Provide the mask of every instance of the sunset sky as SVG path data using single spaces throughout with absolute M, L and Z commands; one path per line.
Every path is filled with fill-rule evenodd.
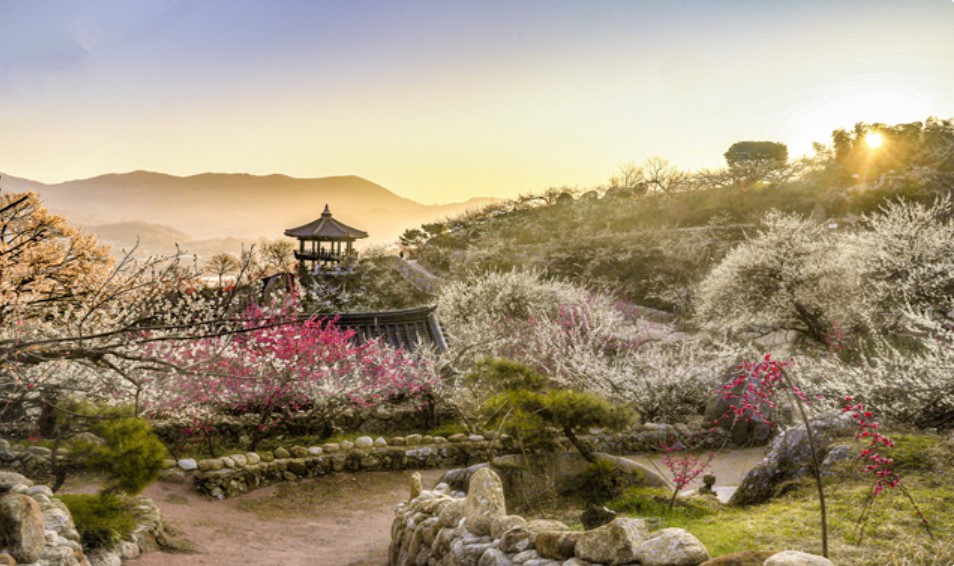
M 831 130 L 861 121 L 899 122 L 954 117 L 954 4 L 951 0 L 785 1 L 491 1 L 199 1 L 86 1 L 0 0 L 0 172 L 47 182 L 141 169 L 184 175 L 210 171 L 319 177 L 354 173 L 423 203 L 460 201 L 472 196 L 510 196 L 555 185 L 587 186 L 605 182 L 623 163 L 661 155 L 686 168 L 718 166 L 728 145 L 743 139 L 782 141 L 793 155 L 809 152 L 812 141 L 827 141 Z

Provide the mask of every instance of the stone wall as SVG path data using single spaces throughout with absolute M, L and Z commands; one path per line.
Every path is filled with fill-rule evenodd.
M 453 497 L 447 484 L 440 484 L 431 491 L 422 491 L 418 475 L 412 481 L 411 498 L 398 506 L 392 527 L 389 566 L 618 566 L 632 564 L 647 566 L 711 566 L 742 563 L 769 566 L 833 566 L 829 560 L 799 552 L 785 551 L 754 562 L 739 562 L 721 558 L 712 560 L 703 544 L 690 533 L 679 528 L 667 528 L 652 532 L 646 520 L 635 518 L 616 518 L 606 524 L 590 530 L 575 531 L 559 521 L 541 520 L 528 521 L 518 515 L 508 515 L 501 481 L 491 469 L 484 468 L 474 471 L 466 497 Z
M 492 451 L 496 454 L 513 454 L 518 452 L 511 439 L 504 434 L 493 442 L 483 435 L 456 434 L 447 438 L 413 434 L 405 437 L 378 438 L 362 437 L 352 442 L 326 443 L 319 446 L 283 448 L 272 451 L 247 452 L 219 458 L 168 460 L 162 475 L 163 480 L 178 482 L 192 481 L 198 491 L 219 498 L 231 497 L 267 485 L 282 481 L 291 481 L 345 471 L 395 471 L 415 469 L 464 467 L 474 463 L 489 461 Z M 619 454 L 657 450 L 660 442 L 675 431 L 667 425 L 649 425 L 627 433 L 615 434 L 597 434 L 580 437 L 596 451 Z M 719 435 L 698 433 L 697 440 L 707 439 L 712 445 L 721 442 Z M 556 450 L 561 452 L 574 451 L 567 439 L 561 439 Z
M 150 499 L 140 497 L 135 500 L 134 513 L 137 525 L 125 540 L 120 541 L 113 549 L 85 554 L 81 544 L 81 539 L 68 508 L 56 497 L 47 485 L 33 485 L 32 481 L 19 474 L 11 472 L 0 472 L 0 564 L 30 564 L 34 566 L 104 566 L 120 564 L 123 560 L 137 558 L 142 552 L 159 549 L 158 542 L 163 535 L 159 511 Z

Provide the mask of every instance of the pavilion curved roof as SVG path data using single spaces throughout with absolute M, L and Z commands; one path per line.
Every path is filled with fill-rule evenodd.
M 303 240 L 338 240 L 342 241 L 359 239 L 368 237 L 368 233 L 349 226 L 333 218 L 327 203 L 320 218 L 304 225 L 298 227 L 285 230 L 284 235 Z

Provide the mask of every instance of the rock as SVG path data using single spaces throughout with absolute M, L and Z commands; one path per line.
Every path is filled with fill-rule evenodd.
M 822 476 L 830 476 L 836 473 L 835 467 L 842 462 L 851 461 L 857 459 L 857 447 L 849 445 L 840 444 L 831 446 L 828 450 L 825 457 L 821 464 L 821 472 Z
M 26 491 L 26 495 L 44 495 L 48 497 L 53 497 L 53 490 L 48 487 L 44 485 L 35 485 Z
M 189 458 L 185 459 L 181 459 L 176 462 L 179 468 L 185 471 L 193 471 L 198 469 L 198 465 L 195 459 Z
M 490 548 L 484 552 L 479 561 L 477 566 L 511 566 L 512 562 L 507 554 L 495 548 Z
M 31 454 L 43 457 L 49 457 L 53 452 L 48 448 L 40 446 L 29 446 L 26 451 Z
M 292 457 L 288 450 L 283 447 L 278 447 L 280 448 L 275 449 L 273 453 L 275 458 L 280 459 L 286 459 Z
M 374 440 L 373 445 L 375 447 L 386 447 L 388 446 L 388 442 L 383 437 L 379 437 Z
M 120 559 L 124 561 L 128 560 L 132 560 L 139 557 L 141 553 L 139 545 L 134 541 L 125 540 L 119 542 L 112 550 L 119 555 Z
M 437 445 L 439 445 L 446 444 L 448 441 L 445 437 L 441 436 L 435 436 L 433 439 L 433 443 Z
M 536 537 L 539 533 L 547 531 L 570 531 L 569 527 L 562 522 L 551 520 L 534 520 L 507 530 L 500 538 L 500 549 L 508 553 L 521 552 L 533 548 Z
M 465 468 L 459 468 L 446 471 L 437 482 L 444 483 L 448 485 L 452 491 L 460 491 L 467 492 L 471 476 L 480 469 L 489 467 L 489 463 L 484 462 Z
M 227 456 L 221 458 L 222 463 L 225 469 L 235 469 L 237 466 L 234 460 Z
M 105 551 L 100 551 L 98 552 L 92 552 L 87 555 L 90 566 L 122 566 L 122 562 L 120 558 L 116 553 Z
M 257 454 L 262 462 L 273 462 L 276 458 L 275 454 L 271 451 L 263 450 L 264 451 L 259 451 L 254 454 Z
M 340 447 L 338 443 L 326 443 L 321 446 L 325 453 L 334 453 L 339 451 Z
M 590 562 L 585 561 L 575 557 L 573 557 L 563 562 L 560 566 L 592 566 Z
M 617 517 L 617 513 L 603 506 L 592 504 L 585 509 L 581 515 L 581 522 L 585 530 L 591 530 L 609 523 Z
M 222 460 L 218 458 L 213 459 L 204 459 L 198 461 L 198 469 L 202 471 L 215 471 L 220 470 L 225 466 Z
M 393 446 L 404 446 L 406 445 L 406 441 L 405 437 L 397 436 L 390 438 L 389 444 Z
M 467 441 L 468 436 L 462 433 L 458 433 L 448 437 L 447 440 L 452 443 L 459 443 Z
M 414 499 L 420 496 L 423 491 L 421 475 L 419 472 L 413 472 L 410 477 L 410 495 L 409 499 Z
M 308 449 L 303 446 L 297 445 L 289 449 L 291 456 L 295 458 L 306 458 L 310 455 Z
M 541 557 L 563 561 L 573 557 L 576 544 L 583 533 L 582 531 L 545 531 L 536 535 L 534 542 L 534 548 Z
M 423 439 L 422 435 L 418 434 L 410 434 L 405 437 L 406 445 L 413 446 L 422 444 L 422 439 Z
M 645 486 L 658 487 L 668 487 L 668 482 L 655 471 L 632 460 L 617 456 L 600 452 L 594 452 L 593 457 L 598 461 L 614 464 L 622 473 L 632 476 L 635 482 Z
M 769 552 L 761 552 L 743 551 L 714 558 L 702 563 L 700 566 L 763 566 L 763 562 L 773 553 Z
M 613 521 L 596 529 L 585 531 L 577 542 L 575 549 L 575 556 L 588 561 L 615 566 L 635 562 L 637 549 L 649 535 L 649 530 L 646 522 L 642 519 L 618 518 Z
M 759 446 L 766 444 L 772 431 L 771 423 L 765 422 L 754 418 L 750 421 L 742 418 L 737 418 L 730 408 L 734 404 L 738 403 L 738 399 L 724 399 L 722 386 L 715 389 L 715 393 L 706 406 L 703 419 L 703 427 L 708 428 L 716 427 L 724 429 L 728 432 L 733 443 L 738 446 L 752 445 Z M 771 419 L 774 412 L 773 408 L 764 403 L 759 407 L 762 414 Z M 734 369 L 730 374 L 723 377 L 726 385 L 735 381 L 736 373 Z M 734 395 L 740 395 L 749 382 L 736 386 L 733 390 Z
M 294 473 L 286 470 L 282 474 L 283 479 L 286 481 L 296 481 L 300 478 Z
M 683 529 L 677 528 L 665 528 L 653 533 L 639 545 L 636 554 L 641 566 L 696 566 L 710 559 L 710 555 L 702 543 L 694 536 Z
M 501 517 L 495 517 L 491 523 L 491 538 L 498 539 L 506 532 L 513 528 L 525 526 L 528 522 L 523 517 L 516 515 L 508 515 Z
M 339 445 L 341 450 L 350 450 L 355 447 L 355 445 L 352 441 L 344 440 L 346 441 L 342 441 Z
M 0 497 L 0 547 L 4 548 L 20 563 L 32 563 L 38 560 L 46 543 L 45 527 L 40 506 L 35 500 L 28 496 L 14 493 L 9 493 Z
M 11 555 L 5 552 L 0 552 L 0 565 L 7 566 L 16 566 L 17 562 Z
M 478 434 L 468 435 L 467 440 L 471 442 L 480 442 L 485 440 L 485 436 L 481 435 Z
M 365 448 L 371 448 L 375 442 L 368 436 L 363 436 L 355 439 L 354 444 L 355 447 L 364 449 Z
M 540 558 L 536 551 L 531 549 L 522 551 L 514 555 L 512 559 L 515 564 L 521 565 L 530 560 L 535 560 Z
M 764 566 L 834 566 L 832 561 L 823 557 L 803 552 L 791 550 L 787 550 L 773 555 L 764 562 Z
M 439 520 L 441 525 L 450 529 L 456 528 L 459 524 L 464 512 L 464 499 L 459 499 L 453 501 L 442 508 L 439 514 Z
M 775 438 L 768 453 L 762 461 L 747 473 L 729 501 L 733 505 L 748 505 L 761 503 L 771 498 L 779 484 L 810 475 L 812 464 L 807 434 L 804 426 L 798 426 L 784 431 Z M 851 434 L 854 430 L 854 423 L 849 413 L 829 412 L 810 420 L 819 460 L 823 461 L 827 453 L 828 447 L 837 436 Z
M 247 461 L 248 466 L 259 464 L 262 460 L 261 456 L 255 452 L 249 452 L 245 454 Z
M 490 534 L 493 518 L 506 516 L 506 506 L 502 483 L 498 475 L 488 468 L 477 470 L 471 478 L 468 493 L 464 501 L 464 515 L 467 530 L 478 536 L 485 536 Z
M 6 471 L 0 471 L 0 493 L 4 493 L 10 491 L 14 486 L 23 485 L 28 487 L 33 485 L 33 482 L 22 475 L 18 473 Z

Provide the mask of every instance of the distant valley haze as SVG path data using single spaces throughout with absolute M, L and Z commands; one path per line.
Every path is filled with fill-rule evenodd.
M 340 176 L 303 179 L 277 174 L 262 176 L 244 174 L 206 173 L 184 177 L 146 171 L 119 174 L 113 173 L 55 184 L 47 184 L 2 173 L 0 189 L 13 192 L 30 191 L 38 193 L 48 209 L 96 235 L 114 248 L 114 253 L 131 248 L 140 240 L 136 255 L 173 253 L 177 243 L 184 251 L 206 257 L 221 251 L 235 253 L 262 238 L 273 239 L 284 238 L 283 230 L 301 225 L 319 217 L 325 205 L 329 205 L 335 218 L 369 233 L 369 237 L 358 245 L 393 245 L 402 231 L 497 199 L 476 197 L 465 202 L 439 205 L 425 205 L 400 196 L 384 187 L 358 176 Z

